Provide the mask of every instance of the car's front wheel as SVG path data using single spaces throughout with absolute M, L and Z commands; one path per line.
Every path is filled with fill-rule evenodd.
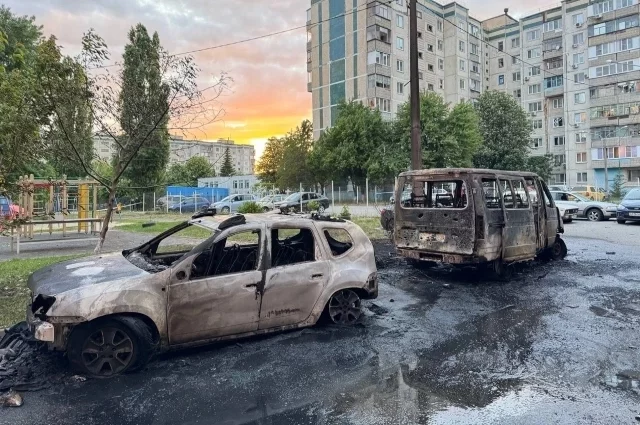
M 229 214 L 230 212 L 230 208 L 225 206 L 225 207 L 222 208 L 221 211 L 222 214 Z
M 330 319 L 336 324 L 351 325 L 356 323 L 362 314 L 361 299 L 355 291 L 349 289 L 345 289 L 334 294 L 331 298 L 328 305 L 328 311 Z
M 588 220 L 594 222 L 598 221 L 602 221 L 604 217 L 604 215 L 600 209 L 596 208 L 591 208 L 593 209 L 588 210 L 586 214 Z
M 150 360 L 154 349 L 153 336 L 150 329 L 141 319 L 123 316 L 104 319 L 100 319 L 80 325 L 74 329 L 70 336 L 67 352 L 68 359 L 73 369 L 80 373 L 94 377 L 103 378 L 114 376 L 143 367 Z

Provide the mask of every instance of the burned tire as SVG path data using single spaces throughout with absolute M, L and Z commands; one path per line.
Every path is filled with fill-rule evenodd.
M 550 257 L 554 260 L 560 260 L 565 258 L 568 252 L 567 247 L 565 243 L 561 238 L 557 237 L 553 245 L 550 249 Z
M 74 329 L 70 336 L 67 350 L 67 354 L 71 367 L 78 373 L 98 378 L 105 378 L 137 370 L 147 364 L 154 352 L 155 345 L 152 332 L 142 320 L 132 317 L 121 316 L 104 319 L 100 319 L 80 325 Z
M 359 320 L 362 314 L 362 310 L 361 299 L 355 291 L 349 289 L 345 289 L 333 294 L 329 301 L 327 309 L 329 317 L 333 323 L 343 325 L 353 325 Z
M 585 214 L 588 220 L 594 222 L 598 221 L 602 221 L 604 217 L 604 215 L 600 209 L 596 208 L 592 208 L 588 210 L 587 210 Z

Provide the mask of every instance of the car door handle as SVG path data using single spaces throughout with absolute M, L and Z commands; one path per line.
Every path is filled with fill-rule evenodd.
M 312 277 L 312 279 L 319 279 L 323 277 L 325 275 L 321 274 L 313 274 Z

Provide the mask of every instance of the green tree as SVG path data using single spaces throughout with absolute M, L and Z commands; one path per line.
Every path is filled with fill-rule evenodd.
M 623 198 L 624 176 L 619 168 L 612 182 L 611 189 L 611 199 L 618 201 Z
M 229 177 L 235 175 L 236 172 L 233 166 L 232 158 L 230 152 L 229 148 L 227 147 L 225 151 L 223 163 L 220 170 L 220 176 L 225 177 Z
M 480 129 L 484 141 L 474 158 L 474 166 L 481 168 L 512 170 L 527 170 L 529 147 L 531 140 L 531 125 L 525 111 L 513 97 L 505 93 L 496 91 L 486 91 L 480 96 L 476 105 L 476 109 L 480 118 Z
M 299 190 L 300 184 L 309 185 L 314 183 L 307 165 L 307 159 L 309 155 L 313 141 L 313 128 L 310 120 L 304 120 L 301 124 L 282 138 L 282 159 L 277 172 L 277 178 L 276 185 L 281 189 L 286 189 Z
M 120 146 L 123 154 L 129 154 L 132 147 L 136 149 L 136 154 L 123 174 L 133 185 L 145 188 L 161 184 L 169 158 L 169 137 L 167 127 L 169 116 L 166 112 L 169 107 L 169 97 L 171 90 L 163 79 L 161 64 L 162 47 L 157 32 L 151 38 L 143 24 L 137 24 L 128 34 L 128 43 L 123 54 L 122 89 L 119 95 L 119 101 L 121 106 L 120 123 L 125 141 Z M 140 142 L 144 137 L 144 142 Z
M 420 97 L 420 106 L 421 142 L 424 168 L 470 167 L 473 161 L 473 157 L 482 143 L 482 138 L 479 128 L 478 116 L 471 105 L 466 103 L 457 104 L 452 108 L 437 94 L 433 92 L 423 92 Z M 400 107 L 394 128 L 395 138 L 404 141 L 402 148 L 408 159 L 410 152 L 411 122 L 410 101 Z
M 278 175 L 278 170 L 282 162 L 284 150 L 283 138 L 270 137 L 267 142 L 263 153 L 256 165 L 256 173 L 259 177 L 261 182 L 268 185 L 274 185 L 277 183 Z
M 547 181 L 551 178 L 553 167 L 553 154 L 545 154 L 547 155 L 535 156 L 528 156 L 525 168 L 522 170 L 533 172 L 539 175 L 542 179 Z
M 204 157 L 196 156 L 187 160 L 185 164 L 174 164 L 168 169 L 166 181 L 170 185 L 175 185 L 195 187 L 197 186 L 199 178 L 210 177 L 215 177 L 215 173 L 210 163 Z

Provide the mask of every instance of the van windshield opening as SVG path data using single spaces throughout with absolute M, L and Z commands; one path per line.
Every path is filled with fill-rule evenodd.
M 463 209 L 467 207 L 468 203 L 468 193 L 466 183 L 461 180 L 444 179 L 440 180 L 436 179 L 421 179 L 418 177 L 407 176 L 399 187 L 402 188 L 401 205 L 404 208 L 444 208 Z

